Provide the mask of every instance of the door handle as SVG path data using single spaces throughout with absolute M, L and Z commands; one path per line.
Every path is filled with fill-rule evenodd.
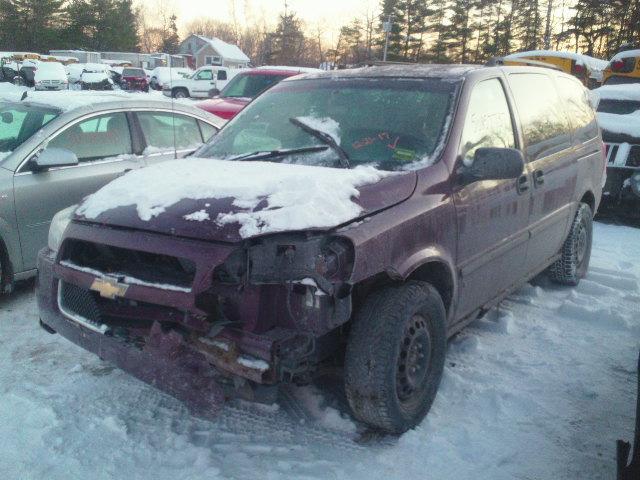
M 538 187 L 544 184 L 544 172 L 541 170 L 537 170 L 533 172 L 534 186 Z
M 527 191 L 529 190 L 529 180 L 527 175 L 523 175 L 518 178 L 516 185 L 516 187 L 518 194 L 522 194 Z

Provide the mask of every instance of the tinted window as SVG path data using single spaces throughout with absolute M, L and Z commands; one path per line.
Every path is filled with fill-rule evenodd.
M 218 130 L 213 126 L 207 123 L 202 121 L 198 121 L 204 141 L 207 142 L 216 134 Z
M 631 114 L 640 109 L 640 101 L 623 100 L 605 99 L 601 99 L 598 104 L 598 112 L 618 114 L 619 115 Z
M 227 80 L 227 72 L 223 70 L 219 70 L 217 73 L 217 79 L 223 81 Z
M 132 153 L 131 137 L 127 119 L 125 113 L 113 113 L 92 118 L 73 125 L 51 140 L 48 145 L 52 147 L 64 148 L 73 151 L 80 161 L 89 161 Z
M 27 140 L 37 131 L 57 116 L 58 112 L 55 110 L 23 105 L 6 104 L 0 103 L 0 158 L 6 154 L 12 151 Z
M 598 136 L 598 129 L 595 114 L 588 97 L 588 91 L 578 82 L 568 78 L 562 77 L 558 77 L 557 82 L 558 88 L 562 101 L 565 106 L 565 110 L 575 131 L 576 140 L 579 142 L 587 141 Z
M 471 94 L 462 138 L 461 151 L 465 164 L 470 164 L 477 148 L 484 147 L 515 148 L 515 140 L 509 107 L 504 92 L 501 82 L 497 79 L 491 79 L 480 83 L 475 86 Z
M 216 158 L 228 158 L 252 152 L 327 146 L 299 125 L 300 123 L 331 136 L 349 156 L 351 166 L 369 164 L 388 170 L 396 170 L 415 162 L 430 162 L 436 155 L 446 129 L 451 100 L 457 89 L 457 83 L 437 80 L 380 78 L 360 79 L 313 79 L 281 82 L 260 96 L 230 122 L 199 155 Z M 273 161 L 336 167 L 340 166 L 338 155 L 330 147 L 321 152 L 276 157 Z
M 196 119 L 191 117 L 167 112 L 140 112 L 137 115 L 148 146 L 154 149 L 168 150 L 173 148 L 182 149 L 196 148 L 203 143 L 201 134 Z
M 253 98 L 271 86 L 285 78 L 286 78 L 286 75 L 257 75 L 241 74 L 233 78 L 222 92 L 221 97 L 236 97 Z
M 544 74 L 510 74 L 509 80 L 516 103 L 519 116 L 522 126 L 525 144 L 525 152 L 529 160 L 534 160 L 552 154 L 570 146 L 571 142 L 568 120 L 563 111 L 565 105 L 561 102 L 552 79 Z

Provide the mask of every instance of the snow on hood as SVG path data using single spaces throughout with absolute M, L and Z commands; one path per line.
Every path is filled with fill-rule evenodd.
M 243 238 L 269 233 L 317 228 L 330 228 L 353 220 L 361 214 L 363 208 L 353 200 L 361 195 L 358 187 L 373 184 L 392 174 L 366 166 L 344 169 L 261 162 L 242 162 L 197 158 L 191 158 L 167 162 L 131 172 L 115 180 L 85 200 L 75 213 L 95 221 L 102 213 L 121 207 L 135 206 L 138 217 L 143 221 L 148 222 L 183 200 L 213 200 L 232 199 L 229 210 L 210 217 L 207 210 L 192 212 L 187 219 L 192 222 L 212 222 L 221 227 L 231 224 L 239 225 L 239 235 Z
M 640 109 L 630 114 L 622 114 L 624 115 L 602 112 L 598 112 L 597 117 L 598 123 L 602 129 L 610 133 L 627 135 L 636 138 L 640 137 Z
M 640 85 L 636 84 L 619 84 L 615 85 L 605 85 L 592 91 L 599 96 L 600 99 L 613 100 L 619 100 L 640 101 Z

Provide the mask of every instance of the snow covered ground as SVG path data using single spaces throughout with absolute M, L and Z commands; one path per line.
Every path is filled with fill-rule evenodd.
M 31 287 L 24 286 L 0 304 L 0 479 L 209 479 L 282 478 L 311 479 L 584 479 L 615 478 L 615 439 L 632 437 L 636 381 L 636 363 L 640 339 L 640 229 L 596 223 L 592 269 L 578 288 L 559 288 L 544 281 L 524 287 L 495 310 L 450 341 L 445 377 L 431 413 L 419 427 L 398 438 L 363 435 L 363 428 L 350 419 L 337 388 L 296 388 L 285 391 L 277 405 L 270 407 L 241 403 L 229 405 L 213 423 L 191 416 L 177 401 L 126 375 L 57 336 L 50 336 L 37 326 L 37 311 Z

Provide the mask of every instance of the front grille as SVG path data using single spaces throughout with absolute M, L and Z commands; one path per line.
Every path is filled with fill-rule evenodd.
M 63 313 L 77 321 L 80 321 L 90 327 L 100 330 L 103 323 L 101 312 L 95 299 L 91 292 L 82 288 L 60 280 L 59 290 L 59 308 Z
M 184 289 L 190 289 L 194 281 L 196 268 L 193 261 L 172 256 L 122 248 L 73 239 L 69 239 L 64 244 L 62 258 L 80 268 L 86 268 L 117 277 L 128 276 L 151 285 L 157 284 L 168 285 Z

